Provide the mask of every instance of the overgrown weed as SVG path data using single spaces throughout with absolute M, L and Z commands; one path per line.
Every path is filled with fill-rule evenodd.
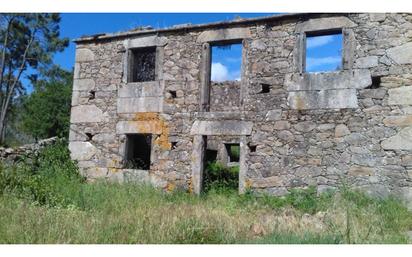
M 3 164 L 0 168 L 0 243 L 7 243 L 408 243 L 408 238 L 404 232 L 412 229 L 412 216 L 402 202 L 392 197 L 381 199 L 370 197 L 361 192 L 350 190 L 344 186 L 335 192 L 318 193 L 315 187 L 291 190 L 286 196 L 280 197 L 265 195 L 258 196 L 249 191 L 245 194 L 239 196 L 236 189 L 224 187 L 225 183 L 217 183 L 207 193 L 197 196 L 179 191 L 167 193 L 147 185 L 138 185 L 130 183 L 118 184 L 101 181 L 87 184 L 79 174 L 76 165 L 70 159 L 65 142 L 60 142 L 41 151 L 38 156 L 31 159 L 25 159 L 14 165 Z

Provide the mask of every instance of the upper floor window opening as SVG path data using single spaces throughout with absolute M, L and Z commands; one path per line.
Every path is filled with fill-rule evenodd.
M 128 82 L 136 82 L 155 81 L 156 77 L 156 47 L 146 47 L 144 48 L 137 48 L 129 50 L 129 77 Z
M 319 33 L 306 33 L 305 60 L 305 66 L 304 68 L 305 72 L 329 72 L 342 70 L 343 59 L 342 55 L 343 45 L 343 40 L 342 31 L 340 30 L 338 31 L 327 32 Z
M 242 50 L 242 43 L 236 42 L 225 42 L 217 44 L 211 46 L 211 76 L 210 80 L 213 82 L 236 81 L 241 81 Z

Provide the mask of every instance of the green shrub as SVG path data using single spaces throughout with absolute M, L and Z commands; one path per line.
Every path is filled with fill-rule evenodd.
M 286 197 L 286 202 L 297 209 L 308 213 L 315 213 L 317 210 L 317 200 L 318 200 L 316 188 L 312 186 L 305 189 L 291 189 L 289 194 Z
M 238 189 L 239 166 L 225 167 L 222 163 L 216 162 L 208 162 L 204 174 L 204 189 L 207 193 L 212 190 L 222 192 L 230 192 L 237 191 Z
M 407 228 L 407 230 L 412 230 L 412 214 L 402 202 L 392 197 L 382 199 L 378 202 L 377 207 L 377 211 L 382 218 L 382 227 L 386 229 L 394 231 L 399 232 Z
M 286 197 L 281 197 L 273 196 L 266 194 L 259 199 L 260 203 L 273 209 L 278 209 L 286 206 L 287 204 Z
M 24 158 L 18 163 L 8 166 L 2 165 L 0 168 L 0 179 L 1 193 L 7 193 L 12 194 L 20 198 L 28 199 L 39 204 L 53 206 L 66 206 L 73 204 L 73 200 L 77 195 L 81 194 L 81 187 L 83 179 L 79 174 L 76 164 L 70 158 L 70 154 L 65 141 L 59 141 L 54 144 L 41 149 L 38 154 L 29 158 Z
M 281 197 L 266 195 L 258 196 L 251 191 L 241 195 L 236 194 L 238 186 L 238 168 L 228 168 L 218 163 L 209 163 L 206 173 L 208 192 L 199 197 L 180 191 L 168 193 L 148 185 L 138 185 L 131 183 L 118 184 L 101 181 L 94 183 L 84 183 L 84 179 L 79 175 L 76 165 L 72 162 L 65 142 L 61 141 L 45 148 L 32 158 L 27 158 L 14 165 L 0 165 L 0 204 L 0 243 L 177 243 L 408 243 L 408 238 L 405 232 L 412 229 L 412 215 L 399 199 L 391 198 L 379 199 L 370 197 L 363 193 L 343 187 L 337 192 L 317 193 L 314 187 L 290 190 L 289 194 Z M 322 221 L 323 231 L 309 230 L 299 222 L 304 213 L 313 214 L 312 218 L 317 217 Z M 250 225 L 266 221 L 261 224 L 268 234 L 256 235 L 251 229 Z M 274 225 L 280 221 L 285 227 Z
M 230 145 L 228 151 L 229 149 L 229 156 L 232 156 L 235 160 L 239 160 L 240 156 L 240 146 L 238 145 Z

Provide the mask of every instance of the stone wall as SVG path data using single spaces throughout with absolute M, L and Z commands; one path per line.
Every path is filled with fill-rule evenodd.
M 209 112 L 238 112 L 240 109 L 240 86 L 241 86 L 239 81 L 227 81 L 225 82 L 211 82 L 210 89 L 210 107 Z
M 205 141 L 212 137 L 215 148 L 222 148 L 222 144 L 230 142 L 240 143 L 240 166 L 239 189 L 242 193 L 247 187 L 253 191 L 281 195 L 293 187 L 316 185 L 321 192 L 345 183 L 376 195 L 395 194 L 412 201 L 412 14 L 290 14 L 263 19 L 241 20 L 201 26 L 190 26 L 153 31 L 133 31 L 120 34 L 81 38 L 77 40 L 76 58 L 71 117 L 70 146 L 72 155 L 89 179 L 104 177 L 115 181 L 134 180 L 149 182 L 169 190 L 180 188 L 197 192 L 201 190 Z M 341 71 L 319 73 L 304 73 L 305 34 L 317 31 L 337 30 L 343 30 L 343 66 Z M 210 44 L 242 40 L 243 53 L 241 81 L 237 83 L 217 85 L 210 82 Z M 127 133 L 148 133 L 153 135 L 150 170 L 126 170 L 122 165 L 125 148 L 125 139 Z M 132 48 L 156 46 L 156 80 L 149 82 L 128 83 L 128 59 Z
M 38 142 L 30 144 L 23 145 L 19 147 L 10 147 L 8 148 L 0 147 L 0 160 L 3 161 L 10 163 L 16 162 L 22 159 L 27 157 L 30 158 L 30 156 L 34 155 L 39 152 L 38 151 L 44 147 L 53 144 L 59 139 L 56 137 L 40 140 Z

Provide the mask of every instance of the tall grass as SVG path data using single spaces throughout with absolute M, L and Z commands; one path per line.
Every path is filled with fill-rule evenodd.
M 36 158 L 14 165 L 3 165 L 0 170 L 0 243 L 207 243 L 407 243 L 408 239 L 404 232 L 412 229 L 412 216 L 400 201 L 394 198 L 376 199 L 344 188 L 338 193 L 317 194 L 315 188 L 303 190 L 292 190 L 286 197 L 277 197 L 267 196 L 257 197 L 249 193 L 241 196 L 229 190 L 212 190 L 198 197 L 182 192 L 166 193 L 146 185 L 126 184 L 113 184 L 100 181 L 91 184 L 85 183 L 78 174 L 76 166 L 70 161 L 64 141 L 43 150 Z

